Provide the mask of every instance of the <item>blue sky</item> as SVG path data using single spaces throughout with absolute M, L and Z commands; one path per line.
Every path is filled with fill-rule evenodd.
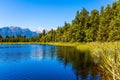
M 42 29 L 44 28 L 48 30 L 52 28 L 57 28 L 59 26 L 63 26 L 65 21 L 67 22 L 71 22 L 74 18 L 77 10 L 79 10 L 80 11 L 83 7 L 90 11 L 93 9 L 95 9 L 100 10 L 101 6 L 106 6 L 107 4 L 111 4 L 117 0 L 0 0 L 0 27 L 9 26 L 18 26 L 24 28 L 29 28 L 31 30 L 37 30 Z

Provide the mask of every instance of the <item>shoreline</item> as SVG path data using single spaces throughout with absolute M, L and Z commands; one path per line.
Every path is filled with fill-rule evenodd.
M 112 47 L 114 50 L 117 46 L 117 48 L 120 48 L 120 41 L 116 41 L 118 42 L 91 42 L 85 43 L 75 42 L 71 43 L 73 42 L 0 42 L 0 45 L 9 44 L 38 44 L 45 45 L 58 46 L 65 46 L 68 47 L 66 46 L 74 47 L 78 50 L 88 50 L 92 52 L 94 52 L 95 48 L 100 49 L 98 48 Z
M 89 43 L 85 43 L 73 42 L 75 43 L 67 42 L 0 42 L 0 46 L 2 44 L 39 44 L 48 45 L 61 46 L 75 46 L 73 47 L 80 45 L 85 45 Z
M 90 46 L 88 47 L 99 45 L 104 47 L 103 43 L 104 44 L 109 45 L 109 44 L 113 44 L 118 45 L 120 44 L 120 41 L 116 41 L 118 42 L 88 42 L 84 43 L 76 42 L 0 42 L 0 46 L 2 44 L 39 44 L 48 45 L 61 46 L 68 46 L 79 47 L 82 46 L 80 47 L 87 45 L 85 46 Z
M 103 61 L 101 65 L 100 63 L 99 65 L 104 72 L 105 70 L 108 74 L 108 76 L 110 75 L 113 77 L 111 78 L 116 77 L 118 79 L 120 79 L 120 74 L 119 69 L 120 71 L 119 67 L 120 61 L 120 41 L 116 41 L 118 42 L 95 42 L 85 43 L 81 43 L 75 42 L 77 43 L 63 42 L 46 42 L 48 43 L 41 42 L 0 42 L 0 45 L 9 44 L 38 44 L 45 45 L 60 46 L 68 46 L 75 47 L 76 49 L 84 52 L 85 51 L 90 51 L 91 56 L 95 59 L 96 65 L 98 61 L 99 63 L 99 59 L 100 59 Z M 112 72 L 115 71 L 117 72 Z

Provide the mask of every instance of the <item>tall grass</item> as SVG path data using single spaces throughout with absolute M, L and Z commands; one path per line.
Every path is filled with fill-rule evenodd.
M 107 43 L 93 43 L 95 44 L 92 43 L 88 44 L 92 47 L 91 51 L 95 57 L 96 55 L 98 59 L 101 59 L 102 63 L 101 61 L 100 67 L 103 72 L 104 70 L 104 76 L 107 77 L 107 80 L 120 80 L 120 42 L 111 42 Z

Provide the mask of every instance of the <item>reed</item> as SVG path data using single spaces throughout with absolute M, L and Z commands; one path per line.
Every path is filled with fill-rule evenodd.
M 89 45 L 94 49 L 91 49 L 92 54 L 97 57 L 99 57 L 97 58 L 102 60 L 102 61 L 100 65 L 101 70 L 103 70 L 105 74 L 103 75 L 106 76 L 108 80 L 120 80 L 120 42 L 110 42 L 108 43 L 101 43 L 97 44 L 99 43 L 93 43 L 95 44 L 91 43 Z

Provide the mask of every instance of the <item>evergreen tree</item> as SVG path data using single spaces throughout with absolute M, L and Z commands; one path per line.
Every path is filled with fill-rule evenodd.
M 105 13 L 103 5 L 101 8 L 100 17 L 99 28 L 97 33 L 98 37 L 97 35 L 97 40 L 100 41 L 105 40 L 104 37 L 104 33 L 105 23 L 106 25 L 105 20 Z
M 45 38 L 46 33 L 45 29 L 44 29 L 41 34 L 40 42 L 41 41 L 42 42 L 46 42 L 46 36 Z
M 73 19 L 73 24 L 72 25 L 75 29 L 74 33 L 75 32 L 76 32 L 75 35 L 76 33 L 75 37 L 75 41 L 80 42 L 84 42 L 86 34 L 85 33 L 85 29 L 87 28 L 87 24 L 89 19 L 89 13 L 84 7 L 81 12 L 80 12 L 78 16 L 78 11 L 76 16 L 74 21 Z
M 107 6 L 104 12 L 102 13 L 101 14 L 100 18 L 100 22 L 98 34 L 99 36 L 98 35 L 98 40 L 103 41 L 107 41 L 108 40 L 108 36 L 110 31 L 109 26 L 110 28 L 110 24 L 112 17 L 111 9 L 110 5 L 107 5 Z
M 91 12 L 90 19 L 87 31 L 86 32 L 86 41 L 90 42 L 91 41 L 96 41 L 97 33 L 99 25 L 99 12 L 96 10 L 92 10 Z
M 115 41 L 120 40 L 120 0 L 117 2 L 113 3 L 112 9 L 112 13 L 113 17 L 110 24 L 110 28 L 109 39 L 107 40 L 111 41 Z
M 57 42 L 61 42 L 62 41 L 63 29 L 60 27 L 58 27 L 56 31 L 55 39 L 56 37 L 55 41 Z
M 1 43 L 3 39 L 1 35 L 0 36 L 0 41 Z

